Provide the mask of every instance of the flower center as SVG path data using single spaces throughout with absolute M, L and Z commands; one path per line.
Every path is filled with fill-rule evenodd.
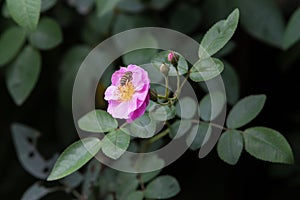
M 135 91 L 134 88 L 133 84 L 130 82 L 126 82 L 126 84 L 122 85 L 121 84 L 118 88 L 119 94 L 119 100 L 122 101 L 127 101 L 131 100 L 132 97 Z

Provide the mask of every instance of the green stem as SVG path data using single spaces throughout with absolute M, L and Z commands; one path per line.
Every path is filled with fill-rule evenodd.
M 231 130 L 218 124 L 216 124 L 211 122 L 207 122 L 199 120 L 192 120 L 193 123 L 199 123 L 200 125 L 200 123 L 204 124 L 208 124 L 212 126 L 220 129 L 224 130 L 228 131 L 226 130 Z
M 169 83 L 168 76 L 165 76 L 165 86 L 166 88 L 165 93 L 165 97 L 168 98 L 169 96 Z
M 155 136 L 148 140 L 148 143 L 151 144 L 162 138 L 167 135 L 170 131 L 170 129 L 168 128 L 166 129 Z

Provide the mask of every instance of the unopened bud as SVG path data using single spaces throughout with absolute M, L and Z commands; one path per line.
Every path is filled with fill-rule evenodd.
M 157 102 L 157 93 L 155 89 L 150 89 L 150 99 L 155 102 Z
M 160 69 L 161 73 L 162 73 L 166 76 L 168 76 L 168 74 L 170 70 L 169 66 L 164 63 L 160 66 Z
M 173 66 L 177 67 L 179 58 L 179 55 L 174 52 L 170 52 L 168 55 L 168 61 L 172 63 Z

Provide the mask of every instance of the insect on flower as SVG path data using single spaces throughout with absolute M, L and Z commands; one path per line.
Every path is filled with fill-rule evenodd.
M 113 73 L 111 81 L 112 81 L 112 85 L 107 88 L 105 92 L 105 98 L 108 102 L 108 107 L 107 112 L 111 114 L 115 118 L 126 119 L 129 123 L 139 117 L 143 115 L 145 111 L 150 99 L 150 95 L 149 91 L 150 87 L 150 80 L 147 72 L 142 68 L 136 65 L 131 64 L 126 67 L 122 67 L 117 71 Z
M 132 72 L 130 71 L 126 72 L 125 73 L 121 78 L 120 81 L 121 86 L 123 86 L 127 84 L 128 82 L 132 81 L 133 77 L 132 76 Z

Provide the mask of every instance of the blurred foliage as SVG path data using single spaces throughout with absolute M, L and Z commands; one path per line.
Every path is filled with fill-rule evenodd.
M 255 93 L 267 93 L 270 105 L 265 108 L 264 117 L 259 117 L 254 121 L 279 129 L 291 142 L 296 156 L 295 165 L 269 167 L 267 163 L 259 164 L 247 156 L 239 162 L 234 172 L 212 157 L 199 164 L 189 165 L 190 159 L 187 154 L 177 166 L 169 166 L 163 173 L 175 175 L 181 184 L 182 193 L 176 199 L 193 199 L 203 187 L 201 198 L 239 199 L 241 195 L 250 198 L 256 197 L 252 191 L 262 192 L 265 199 L 278 199 L 291 197 L 296 193 L 300 181 L 298 147 L 300 143 L 299 136 L 299 98 L 294 96 L 300 89 L 297 83 L 300 52 L 299 1 L 295 0 L 110 0 L 0 0 L 1 11 L 0 22 L 0 90 L 2 111 L 0 126 L 1 133 L 0 138 L 1 174 L 0 195 L 1 199 L 36 199 L 50 193 L 49 199 L 71 199 L 77 195 L 78 185 L 82 184 L 81 193 L 93 200 L 96 195 L 88 189 L 92 187 L 100 194 L 105 194 L 105 199 L 115 199 L 110 193 L 118 188 L 117 195 L 123 198 L 134 199 L 143 198 L 140 193 L 135 191 L 138 187 L 139 177 L 120 173 L 102 166 L 95 166 L 98 162 L 91 161 L 86 169 L 72 175 L 55 184 L 42 184 L 23 171 L 17 159 L 17 155 L 23 167 L 35 178 L 45 180 L 56 156 L 50 157 L 73 142 L 77 136 L 74 127 L 71 110 L 72 104 L 72 88 L 77 71 L 85 57 L 93 47 L 112 35 L 135 27 L 154 26 L 171 28 L 187 34 L 200 42 L 208 28 L 221 19 L 225 19 L 234 8 L 240 8 L 240 25 L 232 41 L 216 54 L 224 64 L 222 75 L 226 89 L 229 104 L 234 105 L 240 97 Z M 157 52 L 131 52 L 115 62 L 116 66 L 133 62 L 144 62 Z M 218 154 L 225 145 L 231 145 L 239 152 L 241 145 L 240 135 L 235 132 L 226 132 L 218 146 Z M 143 181 L 148 184 L 146 197 L 155 199 L 157 194 L 152 193 L 158 185 L 157 180 L 171 179 L 168 184 L 176 185 L 171 177 L 155 175 Z M 204 124 L 201 128 L 205 131 L 195 130 L 187 123 L 186 128 L 192 136 L 196 136 L 198 143 L 192 143 L 191 150 L 200 148 L 206 136 L 201 134 L 211 127 Z M 103 100 L 103 92 L 110 80 L 103 80 L 99 83 L 97 105 L 101 108 L 105 108 L 106 104 Z M 235 164 L 240 154 L 219 155 L 227 163 Z M 19 122 L 35 127 L 43 132 L 40 142 L 36 144 L 37 131 L 13 122 Z M 162 115 L 170 112 L 163 109 L 158 109 L 150 114 L 163 122 Z M 245 144 L 250 153 L 260 154 L 251 150 L 253 138 L 249 137 Z M 16 144 L 16 137 L 20 137 L 17 141 L 23 141 L 20 149 L 14 151 L 13 138 Z M 27 165 L 28 159 L 40 163 L 34 165 L 39 169 L 32 169 Z M 137 132 L 144 123 L 140 122 L 129 128 Z M 209 120 L 209 109 L 199 116 L 204 120 Z M 21 131 L 27 134 L 25 139 L 20 135 L 14 136 L 16 131 Z M 209 99 L 202 99 L 199 106 L 203 104 L 210 104 Z M 151 135 L 153 127 L 149 126 L 145 135 Z M 272 130 L 263 130 L 271 132 L 276 141 L 280 140 Z M 94 178 L 99 171 L 103 174 L 99 180 Z M 205 170 L 224 171 L 203 174 Z M 246 129 L 255 135 L 257 130 Z M 67 191 L 68 195 L 62 194 L 62 190 Z M 170 126 L 176 129 L 176 122 Z M 201 170 L 198 175 L 194 170 Z M 125 185 L 129 181 L 133 185 Z M 170 108 L 173 112 L 177 108 Z M 40 155 L 45 155 L 46 160 Z

